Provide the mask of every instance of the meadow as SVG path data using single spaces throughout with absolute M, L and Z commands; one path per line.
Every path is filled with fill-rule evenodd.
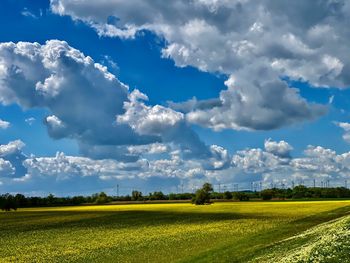
M 66 207 L 20 209 L 15 212 L 0 212 L 0 262 L 350 262 L 349 252 L 350 201 L 306 201 L 302 202 L 238 202 L 216 203 L 211 205 L 199 206 L 184 203 L 180 204 L 142 204 Z

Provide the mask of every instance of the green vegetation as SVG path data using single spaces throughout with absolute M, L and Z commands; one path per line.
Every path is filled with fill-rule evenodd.
M 204 186 L 195 193 L 173 193 L 165 194 L 159 190 L 144 196 L 142 192 L 136 190 L 132 191 L 131 195 L 117 196 L 109 196 L 103 192 L 94 194 L 90 196 L 56 197 L 51 194 L 46 197 L 26 197 L 21 194 L 12 195 L 8 194 L 0 195 L 0 209 L 8 211 L 12 209 L 28 207 L 59 206 L 89 204 L 104 204 L 117 201 L 119 202 L 128 201 L 141 202 L 175 200 L 186 200 L 195 202 L 197 198 L 205 199 L 204 203 L 210 203 L 210 200 L 233 200 L 240 201 L 259 200 L 267 200 L 276 199 L 280 200 L 293 199 L 300 200 L 335 199 L 350 199 L 350 189 L 342 187 L 330 188 L 308 187 L 300 185 L 293 188 L 289 188 L 285 189 L 277 188 L 266 189 L 260 192 L 250 191 L 240 191 L 232 192 L 228 191 L 222 192 L 214 192 L 211 185 L 205 182 Z M 203 191 L 204 187 L 209 187 L 208 189 Z
M 0 212 L 0 262 L 145 262 L 283 262 L 283 254 L 290 258 L 298 253 L 300 245 L 305 251 L 312 251 L 311 245 L 317 242 L 326 243 L 329 238 L 342 242 L 344 235 L 348 238 L 349 220 L 344 217 L 339 220 L 331 221 L 350 213 L 350 201 L 260 202 L 235 202 L 215 203 L 209 206 L 197 206 L 190 204 L 145 204 L 31 208 L 19 209 L 15 212 Z M 340 251 L 341 261 L 346 263 L 350 260 L 348 250 L 338 250 L 342 245 L 324 247 L 328 251 Z M 334 231 L 343 235 L 339 240 L 333 235 Z M 340 262 L 340 258 L 330 261 L 314 261 L 317 262 Z M 305 258 L 300 257 L 300 262 L 309 262 Z M 342 246 L 349 248 L 348 243 Z M 278 251 L 275 255 L 270 251 Z M 269 255 L 274 256 L 271 261 Z
M 208 183 L 204 183 L 206 184 L 203 184 L 202 188 L 197 190 L 195 195 L 192 200 L 192 203 L 198 205 L 200 205 L 211 204 L 211 200 L 210 200 L 213 189 L 212 185 Z
M 345 216 L 316 226 L 298 235 L 288 238 L 265 250 L 260 257 L 256 257 L 254 261 L 258 263 L 279 262 L 289 263 L 300 262 L 349 262 L 350 258 L 350 216 Z

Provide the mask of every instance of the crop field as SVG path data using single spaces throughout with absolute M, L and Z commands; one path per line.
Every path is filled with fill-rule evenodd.
M 0 212 L 0 262 L 7 262 L 350 262 L 350 215 L 350 201 L 311 201 L 307 202 L 237 202 L 217 203 L 205 206 L 196 206 L 189 204 L 148 204 L 91 206 L 21 209 L 15 212 Z

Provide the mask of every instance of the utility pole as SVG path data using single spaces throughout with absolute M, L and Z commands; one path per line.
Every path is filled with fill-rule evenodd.
M 219 191 L 218 189 L 219 194 L 221 191 L 221 184 L 219 183 L 218 185 L 219 189 L 218 187 Z
M 184 192 L 184 184 L 183 183 L 181 184 L 182 190 L 182 195 Z
M 347 184 L 347 180 L 345 180 L 345 188 L 348 188 Z
M 316 185 L 316 181 L 317 180 L 313 179 L 313 186 L 315 189 Z
M 117 197 L 119 197 L 119 184 L 117 184 Z

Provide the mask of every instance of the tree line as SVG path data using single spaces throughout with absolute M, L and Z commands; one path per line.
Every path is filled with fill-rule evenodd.
M 45 197 L 27 197 L 22 194 L 6 194 L 0 195 L 0 209 L 7 211 L 13 209 L 29 207 L 62 206 L 70 205 L 93 204 L 103 204 L 120 201 L 145 201 L 168 200 L 191 200 L 195 204 L 209 204 L 213 200 L 230 200 L 247 201 L 253 199 L 270 200 L 275 199 L 279 200 L 292 199 L 310 199 L 333 198 L 350 198 L 350 190 L 344 187 L 323 188 L 315 187 L 306 187 L 301 185 L 285 189 L 276 188 L 266 189 L 259 192 L 249 191 L 245 191 L 233 192 L 229 191 L 221 192 L 214 192 L 211 184 L 206 183 L 195 193 L 173 193 L 165 194 L 160 191 L 156 191 L 144 196 L 142 192 L 136 190 L 132 191 L 131 195 L 117 196 L 109 196 L 103 192 L 94 194 L 89 196 L 57 197 L 51 194 Z

